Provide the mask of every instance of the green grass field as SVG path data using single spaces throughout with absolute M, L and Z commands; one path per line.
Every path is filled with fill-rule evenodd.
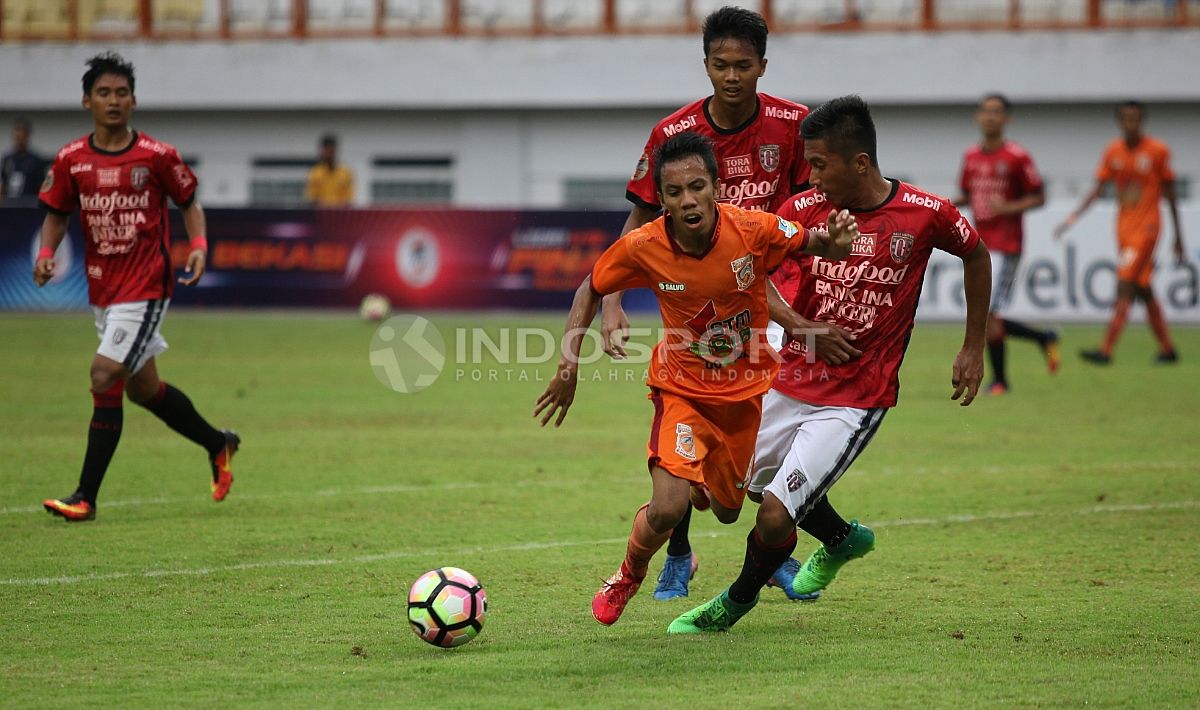
M 158 360 L 164 378 L 183 389 L 214 424 L 237 428 L 244 439 L 228 501 L 209 500 L 205 454 L 138 407 L 126 404 L 125 430 L 92 523 L 70 525 L 43 512 L 40 500 L 69 493 L 76 483 L 90 410 L 86 370 L 96 343 L 89 316 L 0 315 L 0 353 L 8 367 L 0 385 L 0 706 L 259 707 L 516 707 L 1177 706 L 1200 706 L 1200 438 L 1194 409 L 1200 400 L 1200 329 L 1176 329 L 1182 364 L 1152 367 L 1152 345 L 1144 326 L 1132 325 L 1111 368 L 1095 370 L 1075 360 L 1074 350 L 1097 342 L 1100 326 L 1066 329 L 1064 371 L 1052 380 L 1031 346 L 1010 348 L 1013 393 L 962 409 L 947 398 L 960 327 L 919 326 L 904 369 L 901 402 L 865 453 L 830 495 L 836 507 L 876 528 L 877 552 L 849 566 L 818 603 L 797 604 L 768 589 L 758 608 L 728 634 L 668 639 L 664 629 L 677 614 L 723 590 L 739 570 L 753 507 L 732 527 L 698 514 L 692 528 L 701 566 L 689 599 L 656 603 L 645 588 L 615 627 L 601 628 L 589 615 L 590 596 L 621 560 L 632 513 L 650 494 L 643 453 L 651 409 L 629 366 L 595 365 L 561 431 L 539 430 L 529 413 L 553 366 L 502 367 L 449 364 L 440 381 L 422 393 L 401 396 L 381 386 L 367 362 L 373 328 L 348 315 L 170 313 L 164 331 L 173 348 Z M 447 652 L 419 642 L 406 622 L 406 588 L 422 572 L 445 564 L 467 568 L 484 581 L 491 612 L 479 639 Z M 448 340 L 455 325 L 562 327 L 554 316 L 432 316 Z

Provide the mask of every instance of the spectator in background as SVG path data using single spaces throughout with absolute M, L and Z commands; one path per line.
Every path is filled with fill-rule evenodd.
M 339 164 L 337 160 L 338 141 L 335 135 L 327 134 L 321 138 L 319 160 L 309 171 L 305 193 L 305 199 L 319 207 L 341 207 L 348 206 L 354 201 L 354 181 L 352 172 L 347 166 Z
M 29 144 L 32 127 L 27 119 L 19 118 L 14 122 L 12 131 L 13 143 L 12 151 L 3 155 L 0 165 L 0 196 L 10 199 L 19 198 L 26 198 L 32 203 L 36 199 L 47 169 L 47 160 L 30 149 Z

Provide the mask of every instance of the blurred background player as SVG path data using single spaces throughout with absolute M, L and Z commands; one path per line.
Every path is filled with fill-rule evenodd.
M 875 127 L 866 102 L 854 95 L 832 100 L 811 112 L 801 128 L 813 188 L 792 198 L 780 211 L 780 216 L 817 229 L 830 209 L 846 209 L 857 218 L 859 236 L 852 242 L 849 259 L 834 264 L 820 256 L 797 256 L 803 276 L 790 309 L 771 290 L 772 314 L 792 335 L 782 352 L 783 363 L 763 403 L 763 413 L 755 450 L 751 498 L 762 497 L 754 528 L 749 535 L 742 571 L 728 590 L 670 623 L 669 634 L 684 634 L 726 630 L 757 603 L 759 592 L 786 560 L 795 566 L 792 593 L 810 595 L 827 586 L 845 563 L 874 549 L 874 532 L 855 521 L 846 522 L 829 504 L 827 493 L 870 442 L 888 410 L 896 404 L 899 387 L 898 374 L 913 326 L 924 273 L 933 249 L 941 249 L 962 258 L 967 309 L 965 338 L 952 366 L 952 397 L 966 407 L 975 399 L 983 374 L 983 349 L 990 289 L 990 262 L 987 249 L 969 223 L 948 200 L 881 174 L 877 159 Z M 797 525 L 823 543 L 801 567 L 788 557 L 797 544 Z M 842 333 L 854 335 L 852 347 Z
M 320 139 L 318 160 L 308 173 L 304 198 L 318 207 L 344 207 L 352 204 L 355 197 L 354 181 L 353 174 L 349 167 L 338 162 L 338 138 L 331 134 L 326 134 Z
M 0 196 L 13 200 L 26 200 L 31 204 L 35 201 L 48 166 L 48 160 L 31 149 L 30 142 L 32 131 L 31 123 L 27 119 L 19 118 L 14 123 L 12 129 L 12 150 L 0 157 Z
M 41 246 L 32 276 L 39 287 L 55 276 L 54 253 L 66 234 L 70 213 L 79 208 L 84 236 L 89 294 L 101 343 L 89 369 L 94 407 L 78 489 L 68 497 L 43 501 L 45 509 L 72 522 L 94 519 L 98 490 L 121 437 L 123 421 L 122 395 L 148 409 L 175 431 L 205 448 L 209 456 L 214 501 L 224 500 L 232 483 L 231 460 L 240 442 L 235 433 L 215 430 L 196 410 L 186 394 L 159 379 L 154 358 L 168 347 L 159 330 L 173 290 L 167 197 L 180 208 L 192 248 L 181 283 L 194 286 L 204 274 L 207 250 L 204 213 L 195 198 L 197 179 L 172 146 L 129 128 L 135 103 L 133 66 L 115 53 L 93 56 L 83 77 L 83 105 L 92 115 L 95 131 L 62 147 L 43 183 L 39 198 L 47 211 L 41 231 Z
M 992 256 L 993 285 L 987 336 L 992 376 L 989 392 L 995 395 L 1007 393 L 1009 386 L 1005 364 L 1005 339 L 1009 336 L 1030 340 L 1038 344 L 1044 354 L 1050 373 L 1056 373 L 1059 363 L 1058 334 L 1051 330 L 1038 330 L 1002 315 L 1010 306 L 1023 245 L 1023 213 L 1045 204 L 1043 182 L 1029 153 L 1019 144 L 1005 138 L 1005 130 L 1011 117 L 1011 104 L 1005 96 L 997 93 L 985 96 L 977 105 L 975 119 L 981 131 L 981 142 L 968 148 L 964 155 L 959 180 L 962 195 L 955 201 L 956 205 L 968 204 L 974 217 L 974 224 Z
M 700 494 L 722 524 L 734 523 L 740 513 L 757 434 L 763 393 L 768 389 L 779 364 L 765 338 L 768 310 L 763 281 L 787 254 L 804 252 L 842 260 L 856 234 L 853 219 L 844 211 L 814 225 L 825 231 L 802 229 L 770 213 L 744 210 L 718 202 L 718 164 L 708 138 L 686 131 L 656 149 L 654 179 L 665 215 L 621 238 L 603 253 L 578 289 L 567 320 L 558 370 L 537 403 L 533 416 L 560 425 L 575 397 L 581 342 L 605 294 L 631 288 L 655 288 L 664 322 L 664 339 L 655 347 L 647 381 L 655 412 L 646 456 L 653 487 L 651 501 L 636 511 L 624 561 L 592 599 L 592 615 L 605 626 L 616 622 L 644 579 L 651 558 L 667 540 L 688 509 L 690 497 Z
M 1166 197 L 1174 228 L 1174 256 L 1179 263 L 1185 260 L 1185 252 L 1168 145 L 1142 132 L 1145 106 L 1138 101 L 1128 101 L 1116 106 L 1116 119 L 1122 135 L 1108 145 L 1097 168 L 1095 185 L 1082 202 L 1055 230 L 1055 238 L 1060 238 L 1092 204 L 1107 183 L 1112 182 L 1116 185 L 1118 258 L 1117 295 L 1110 324 L 1099 349 L 1080 351 L 1084 360 L 1099 364 L 1108 364 L 1135 297 L 1145 304 L 1148 320 L 1160 348 L 1155 362 L 1166 364 L 1177 363 L 1178 356 L 1168 331 L 1164 315 L 1151 287 L 1155 251 L 1160 229 L 1160 197 Z
M 765 74 L 768 27 L 762 15 L 744 8 L 724 7 L 707 16 L 702 27 L 704 66 L 714 94 L 685 106 L 660 121 L 652 131 L 625 193 L 633 206 L 620 234 L 626 233 L 654 219 L 662 208 L 653 179 L 655 149 L 680 131 L 693 131 L 712 139 L 720 173 L 720 202 L 751 210 L 775 211 L 785 199 L 806 184 L 808 169 L 803 160 L 803 144 L 799 137 L 799 125 L 809 111 L 805 106 L 756 91 L 758 80 Z M 691 513 L 690 507 L 668 543 L 667 558 L 653 597 L 662 600 L 688 595 L 688 583 L 698 567 L 688 536 Z M 604 299 L 601 331 L 607 354 L 624 358 L 622 346 L 628 335 L 629 322 L 621 306 L 621 291 Z

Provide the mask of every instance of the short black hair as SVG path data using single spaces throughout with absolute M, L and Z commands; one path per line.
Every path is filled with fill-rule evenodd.
M 682 160 L 692 156 L 700 157 L 715 186 L 719 178 L 719 171 L 712 141 L 708 138 L 692 131 L 688 131 L 676 135 L 665 142 L 655 150 L 653 158 L 654 162 L 653 174 L 654 182 L 657 191 L 661 191 L 662 170 L 665 164 Z
M 800 130 L 801 136 L 805 141 L 824 140 L 831 151 L 837 152 L 849 161 L 858 153 L 866 153 L 872 166 L 878 167 L 876 129 L 867 104 L 860 96 L 852 94 L 830 100 L 813 111 L 803 120 Z
M 760 59 L 765 58 L 768 30 L 765 19 L 758 13 L 744 8 L 725 6 L 713 12 L 706 17 L 702 27 L 704 50 L 704 56 L 708 57 L 711 43 L 717 40 L 733 38 L 745 41 L 755 49 Z
M 131 93 L 134 92 L 135 81 L 133 65 L 115 52 L 107 52 L 90 58 L 86 63 L 89 67 L 88 71 L 84 74 L 82 79 L 83 91 L 85 95 L 90 95 L 92 88 L 99 77 L 105 74 L 123 76 L 127 79 Z
M 331 133 L 328 133 L 321 136 L 320 141 L 320 146 L 323 147 L 329 146 L 331 145 L 336 147 L 338 143 L 338 139 L 336 135 Z
M 1121 109 L 1130 108 L 1138 110 L 1141 117 L 1144 118 L 1146 115 L 1146 110 L 1145 106 L 1142 102 L 1135 100 L 1127 100 L 1117 104 L 1115 108 L 1115 115 L 1119 116 Z
M 995 100 L 1000 102 L 1005 113 L 1007 114 L 1011 113 L 1012 105 L 1011 101 L 1003 94 L 996 92 L 992 93 L 986 94 L 978 101 L 977 108 L 982 108 L 983 104 L 990 100 Z

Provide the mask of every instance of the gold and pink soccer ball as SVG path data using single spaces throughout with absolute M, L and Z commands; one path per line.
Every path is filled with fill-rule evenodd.
M 464 570 L 454 567 L 443 567 L 425 573 L 415 581 L 410 590 L 408 600 L 408 617 L 413 630 L 423 640 L 438 647 L 449 648 L 465 645 L 480 633 L 487 613 L 487 596 L 479 581 L 472 575 Z

